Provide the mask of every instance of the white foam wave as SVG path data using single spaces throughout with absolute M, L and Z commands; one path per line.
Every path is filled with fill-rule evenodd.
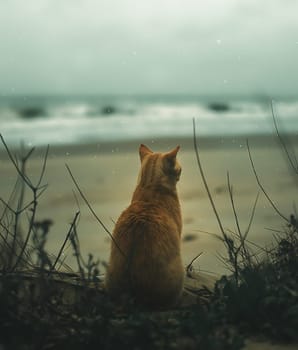
M 73 101 L 65 103 L 52 103 L 44 107 L 45 112 L 43 116 L 27 119 L 21 117 L 16 109 L 1 105 L 0 110 L 0 130 L 9 144 L 18 145 L 21 141 L 29 145 L 64 144 L 142 138 L 156 138 L 164 136 L 192 136 L 192 119 L 196 118 L 198 131 L 202 135 L 229 135 L 267 133 L 274 132 L 271 113 L 269 106 L 255 101 L 237 101 L 221 112 L 215 111 L 208 107 L 208 104 L 196 101 L 178 102 L 161 102 L 125 100 L 114 104 L 112 113 L 104 113 L 103 104 L 85 101 Z M 276 103 L 276 111 L 278 122 L 284 129 L 298 132 L 298 101 Z

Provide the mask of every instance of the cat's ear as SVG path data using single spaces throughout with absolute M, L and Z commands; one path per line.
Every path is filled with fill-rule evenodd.
M 142 161 L 145 156 L 149 154 L 152 154 L 153 153 L 148 147 L 143 144 L 141 144 L 139 148 L 139 153 L 141 161 Z
M 165 158 L 171 161 L 175 161 L 177 154 L 180 148 L 179 144 L 176 148 L 170 151 L 165 154 Z
M 177 181 L 175 182 L 179 181 L 180 176 L 181 172 L 181 168 L 180 164 L 176 161 L 176 157 L 178 152 L 180 148 L 180 146 L 177 146 L 176 148 L 164 154 L 164 170 L 165 174 L 172 178 L 173 178 Z

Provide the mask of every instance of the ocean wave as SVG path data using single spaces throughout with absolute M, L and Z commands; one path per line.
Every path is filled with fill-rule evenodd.
M 57 99 L 43 97 L 43 100 L 29 101 L 0 101 L 0 131 L 11 145 L 19 145 L 21 141 L 29 145 L 64 144 L 124 140 L 140 138 L 156 138 L 166 136 L 176 137 L 192 135 L 192 119 L 196 118 L 199 135 L 228 135 L 269 133 L 274 131 L 270 106 L 262 102 L 253 100 L 214 102 L 211 109 L 209 101 L 201 101 L 195 98 L 186 100 L 156 100 L 148 98 L 138 99 L 129 98 L 115 99 L 87 99 L 79 98 L 65 99 L 61 98 Z M 298 132 L 298 100 L 275 102 L 275 109 L 279 125 L 285 130 Z

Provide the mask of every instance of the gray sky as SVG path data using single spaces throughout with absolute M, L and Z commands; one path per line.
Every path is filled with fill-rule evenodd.
M 0 0 L 0 94 L 61 93 L 154 93 L 229 94 L 239 93 L 286 94 L 297 95 L 298 87 L 298 1 L 292 0 L 152 0 Z

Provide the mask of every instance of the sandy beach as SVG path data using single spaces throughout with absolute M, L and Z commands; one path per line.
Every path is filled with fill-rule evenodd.
M 137 178 L 139 167 L 138 147 L 141 141 L 155 151 L 166 151 L 180 144 L 179 160 L 182 166 L 182 175 L 178 187 L 183 217 L 182 255 L 186 265 L 198 254 L 203 253 L 194 264 L 195 269 L 219 274 L 227 272 L 218 255 L 225 253 L 224 244 L 211 234 L 220 234 L 216 219 L 212 210 L 199 173 L 193 146 L 193 139 L 182 139 L 138 140 L 134 141 L 59 147 L 51 147 L 48 159 L 44 180 L 48 185 L 47 190 L 39 200 L 37 220 L 49 219 L 53 220 L 47 247 L 49 252 L 56 254 L 65 238 L 75 213 L 81 211 L 78 229 L 83 257 L 89 253 L 103 261 L 107 261 L 109 254 L 110 240 L 107 234 L 98 223 L 80 197 L 66 169 L 65 164 L 69 166 L 73 174 L 94 210 L 110 231 L 122 210 L 128 206 Z M 227 188 L 227 171 L 233 186 L 234 198 L 241 229 L 245 231 L 249 222 L 252 208 L 259 189 L 250 164 L 246 147 L 245 138 L 207 138 L 200 140 L 200 155 L 210 189 L 225 229 L 235 231 L 236 225 Z M 271 198 L 286 217 L 293 213 L 293 203 L 296 199 L 297 183 L 295 183 L 281 149 L 275 137 L 268 136 L 264 137 L 249 137 L 250 146 L 256 169 L 263 184 Z M 274 241 L 274 230 L 280 230 L 285 226 L 285 222 L 272 208 L 261 192 L 258 203 L 255 216 L 249 235 L 249 240 L 261 246 L 271 245 Z M 0 195 L 4 200 L 8 199 L 16 179 L 16 172 L 1 144 L 0 161 Z M 38 149 L 28 163 L 28 175 L 37 180 L 42 164 L 43 149 Z M 65 251 L 67 265 L 75 269 L 75 262 L 70 246 Z

